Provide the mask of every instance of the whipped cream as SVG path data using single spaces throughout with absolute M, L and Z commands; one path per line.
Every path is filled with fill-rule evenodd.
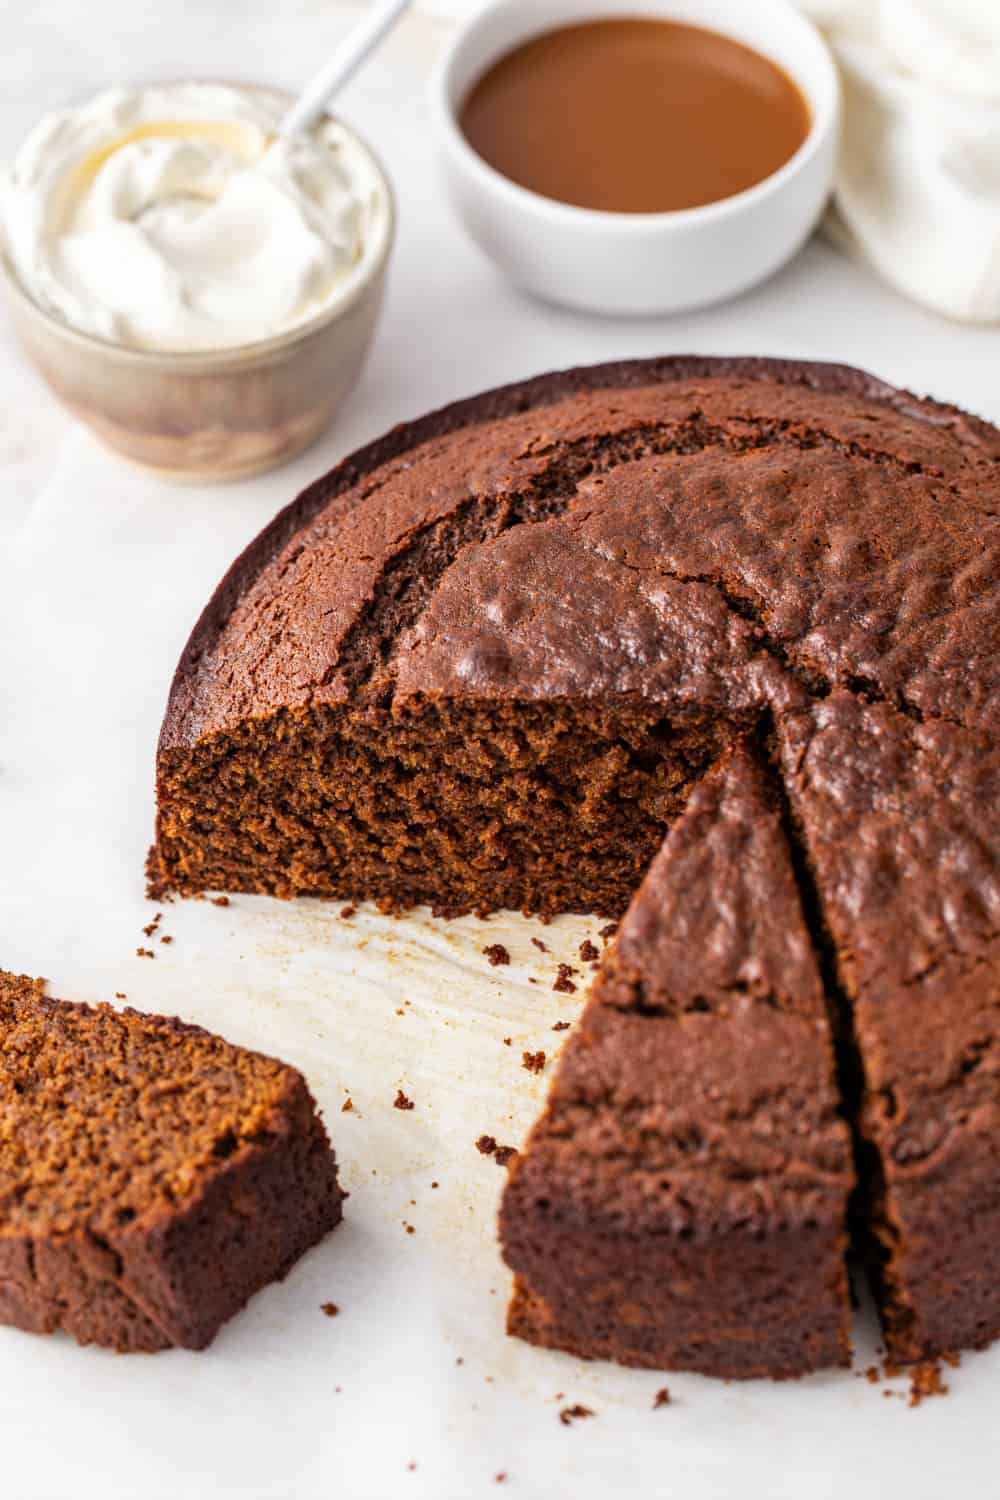
M 390 212 L 384 180 L 362 144 L 333 119 L 289 140 L 277 136 L 285 101 L 263 88 L 182 83 L 105 91 L 81 107 L 46 116 L 28 137 L 0 188 L 0 232 L 17 280 L 36 302 L 74 328 L 130 347 L 159 351 L 200 351 L 238 346 L 275 336 L 309 320 L 342 296 L 386 233 Z

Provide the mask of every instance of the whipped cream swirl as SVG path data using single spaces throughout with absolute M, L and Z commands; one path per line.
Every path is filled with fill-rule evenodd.
M 276 134 L 285 100 L 268 90 L 215 84 L 182 83 L 105 91 L 81 107 L 46 116 L 24 142 L 12 170 L 0 184 L 0 241 L 22 286 L 37 303 L 75 329 L 135 348 L 159 351 L 200 351 L 241 346 L 283 333 L 315 317 L 343 295 L 366 263 L 366 253 L 384 238 L 390 212 L 384 180 L 363 144 L 333 119 L 292 140 Z

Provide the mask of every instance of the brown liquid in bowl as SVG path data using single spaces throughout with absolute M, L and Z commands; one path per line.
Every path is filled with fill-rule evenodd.
M 484 160 L 511 180 L 549 198 L 593 209 L 638 213 L 686 209 L 731 196 L 761 181 L 782 166 L 805 140 L 811 126 L 809 107 L 794 81 L 775 63 L 730 38 L 698 27 L 653 19 L 610 19 L 561 28 L 533 38 L 499 59 L 475 83 L 461 108 L 460 123 L 467 140 Z

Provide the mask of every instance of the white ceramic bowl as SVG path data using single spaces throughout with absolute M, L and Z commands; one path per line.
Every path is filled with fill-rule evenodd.
M 547 300 L 605 314 L 645 314 L 683 310 L 734 295 L 773 273 L 798 250 L 815 225 L 831 189 L 839 134 L 839 85 L 833 58 L 815 28 L 786 0 L 540 0 L 497 0 L 458 29 L 432 82 L 432 116 L 449 195 L 469 234 L 515 283 Z M 616 16 L 655 17 L 698 25 L 737 39 L 778 63 L 797 83 L 809 105 L 812 121 L 808 136 L 793 157 L 775 173 L 740 194 L 692 209 L 652 214 L 634 214 L 589 210 L 552 200 L 517 185 L 487 164 L 465 139 L 457 119 L 468 90 L 494 60 L 529 38 L 558 26 Z

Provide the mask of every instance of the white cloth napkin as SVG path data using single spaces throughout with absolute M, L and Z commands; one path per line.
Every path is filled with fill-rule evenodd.
M 863 255 L 883 277 L 911 298 L 945 315 L 966 321 L 1000 320 L 1000 3 L 996 0 L 798 0 L 823 31 L 838 60 L 844 87 L 844 133 L 834 201 L 826 226 L 834 241 Z

